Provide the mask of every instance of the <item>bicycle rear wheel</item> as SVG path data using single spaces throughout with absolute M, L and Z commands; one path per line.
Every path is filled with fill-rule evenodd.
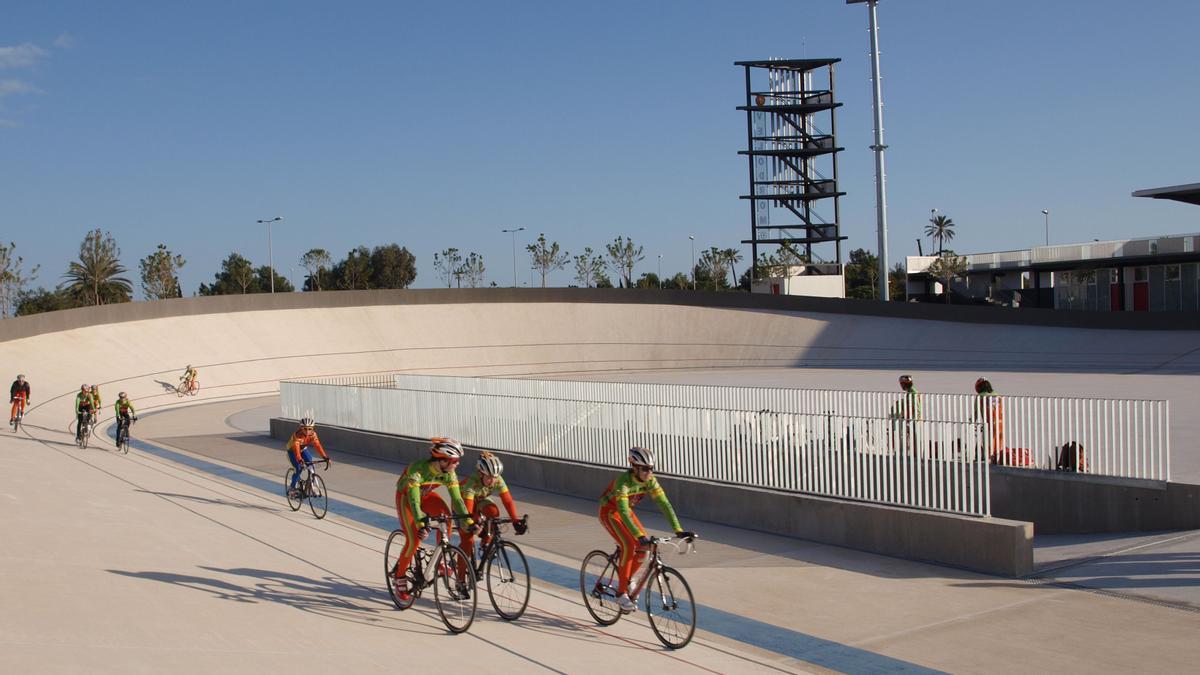
M 81 433 L 80 446 L 81 449 L 86 449 L 88 445 L 90 438 L 90 423 L 85 423 L 85 427 Z
M 401 590 L 397 588 L 397 580 L 395 573 L 399 558 L 407 540 L 403 530 L 398 529 L 391 532 L 385 547 L 385 579 L 391 598 L 398 609 L 404 610 L 412 606 L 416 596 L 416 588 L 410 575 L 407 570 L 399 578 L 408 580 L 407 586 L 406 597 L 402 597 Z
M 127 427 L 119 427 L 117 435 L 117 450 L 125 454 L 128 454 L 128 428 Z
M 321 519 L 325 517 L 328 509 L 328 496 L 323 479 L 314 471 L 311 476 L 309 481 L 307 498 L 313 514 L 317 519 Z
M 527 562 L 520 548 L 514 542 L 502 541 L 494 550 L 487 562 L 484 574 L 490 601 L 499 616 L 508 621 L 517 620 L 524 612 L 528 603 L 530 591 L 530 580 Z
M 658 639 L 668 648 L 677 649 L 684 647 L 690 642 L 694 633 L 696 621 L 696 610 L 690 587 L 679 572 L 669 567 L 661 567 L 649 581 L 645 590 L 645 607 L 650 625 Z
M 290 488 L 295 471 L 294 468 L 289 468 L 285 476 L 284 482 L 285 494 L 288 504 L 292 511 L 298 511 L 303 503 L 301 496 L 294 496 Z
M 616 600 L 619 584 L 617 569 L 610 554 L 600 550 L 593 550 L 584 559 L 580 574 L 580 589 L 587 608 L 592 617 L 602 626 L 612 625 L 620 619 L 621 612 Z
M 477 607 L 478 598 L 474 572 L 469 559 L 461 549 L 451 546 L 439 547 L 438 559 L 434 567 L 436 577 L 433 581 L 435 605 L 442 620 L 450 632 L 458 634 L 466 631 L 473 621 Z

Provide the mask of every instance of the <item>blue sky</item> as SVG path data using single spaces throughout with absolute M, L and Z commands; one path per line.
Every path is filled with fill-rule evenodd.
M 46 2 L 10 5 L 0 31 L 0 237 L 42 270 L 35 284 L 55 284 L 91 227 L 113 232 L 135 283 L 138 261 L 161 242 L 189 259 L 181 277 L 188 295 L 234 250 L 265 264 L 267 234 L 255 219 L 284 216 L 274 230 L 274 265 L 286 274 L 308 248 L 325 247 L 337 258 L 358 244 L 401 243 L 419 257 L 418 287 L 436 286 L 431 255 L 450 246 L 484 255 L 490 281 L 512 284 L 511 238 L 499 230 L 519 226 L 518 279 L 532 279 L 521 247 L 541 231 L 573 253 L 625 234 L 646 248 L 643 271 L 683 272 L 690 265 L 689 233 L 700 248 L 737 246 L 749 233 L 745 160 L 735 154 L 745 143 L 741 71 L 733 61 L 773 57 L 838 57 L 838 80 L 843 229 L 850 247 L 876 248 L 867 10 L 841 1 L 443 2 Z M 1200 231 L 1200 208 L 1129 197 L 1135 189 L 1199 182 L 1195 122 L 1200 104 L 1199 6 L 1192 2 L 974 2 L 882 0 L 880 12 L 892 258 L 912 254 L 931 207 L 951 216 L 959 226 L 954 248 L 966 252 L 1026 247 L 1043 241 L 1042 209 L 1050 209 L 1052 243 Z M 551 276 L 554 286 L 571 283 L 566 269 Z

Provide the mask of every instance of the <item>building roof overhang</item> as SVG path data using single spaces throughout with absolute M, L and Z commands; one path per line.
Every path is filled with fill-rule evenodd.
M 1156 199 L 1167 199 L 1200 206 L 1200 183 L 1191 184 L 1157 188 L 1136 191 L 1131 194 L 1135 197 L 1144 197 Z

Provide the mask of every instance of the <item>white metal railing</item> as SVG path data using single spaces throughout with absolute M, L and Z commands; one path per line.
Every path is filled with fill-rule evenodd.
M 1079 456 L 1072 464 L 1075 470 L 1091 474 L 1156 480 L 1170 480 L 1169 402 L 1154 400 L 1013 396 L 1000 396 L 998 418 L 992 421 L 995 464 L 1044 469 L 1058 468 L 1063 447 L 1073 442 Z M 404 374 L 391 375 L 393 386 L 434 391 L 602 402 L 614 402 L 734 410 L 886 418 L 896 414 L 903 398 L 901 392 L 887 392 L 611 382 L 483 378 Z M 977 396 L 970 394 L 921 393 L 918 397 L 922 420 L 965 423 L 985 422 Z M 380 375 L 372 375 L 368 386 L 378 386 Z
M 991 437 L 975 423 L 930 420 L 899 420 L 850 414 L 810 413 L 672 404 L 668 401 L 588 400 L 557 395 L 581 383 L 404 376 L 402 386 L 386 390 L 372 382 L 367 386 L 311 380 L 281 383 L 281 402 L 284 414 L 293 418 L 312 410 L 319 423 L 411 436 L 453 435 L 471 446 L 616 467 L 624 466 L 627 447 L 640 444 L 655 448 L 663 473 L 727 483 L 983 516 L 990 514 L 990 486 L 987 465 Z M 513 393 L 520 386 L 542 389 L 536 395 Z M 507 381 L 515 388 L 505 392 Z

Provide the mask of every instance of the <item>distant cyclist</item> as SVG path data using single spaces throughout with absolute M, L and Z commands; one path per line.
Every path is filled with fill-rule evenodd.
M 102 409 L 102 403 L 99 386 L 94 384 L 89 388 L 93 399 L 93 409 L 98 412 Z
M 903 397 L 894 405 L 889 414 L 892 424 L 892 432 L 894 440 L 902 444 L 905 450 L 912 452 L 916 450 L 919 445 L 916 422 L 922 420 L 921 396 L 915 385 L 913 378 L 906 374 L 899 377 L 899 384 L 903 392 Z
M 979 377 L 975 384 L 977 399 L 975 415 L 978 422 L 982 423 L 985 431 L 984 439 L 988 446 L 989 454 L 993 460 L 1005 451 L 1005 428 L 1003 402 L 1000 395 L 996 393 L 990 381 L 985 377 Z
M 315 430 L 315 422 L 312 417 L 306 416 L 301 419 L 299 428 L 292 434 L 287 443 L 288 457 L 294 469 L 294 473 L 289 488 L 289 494 L 295 494 L 303 467 L 313 464 L 313 458 L 308 448 L 315 447 L 325 462 L 327 471 L 331 463 L 329 457 L 323 448 Z
M 76 441 L 78 442 L 82 437 L 83 428 L 85 423 L 85 416 L 91 415 L 94 422 L 94 416 L 97 411 L 94 398 L 89 385 L 83 384 L 75 399 L 76 427 Z
M 500 518 L 499 508 L 491 498 L 492 494 L 498 495 L 508 515 L 513 520 L 514 534 L 523 535 L 526 531 L 526 525 L 520 521 L 515 503 L 502 476 L 504 468 L 500 458 L 490 452 L 484 451 L 478 461 L 476 473 L 466 480 L 461 487 L 461 493 L 467 511 L 475 522 L 480 523 L 487 519 Z M 460 548 L 474 559 L 474 537 L 464 530 L 460 535 Z M 489 541 L 486 528 L 483 528 L 480 545 L 486 547 Z
M 10 424 L 13 424 L 17 416 L 18 412 L 23 412 L 29 401 L 30 397 L 30 386 L 23 374 L 18 374 L 15 379 L 10 388 L 10 403 L 12 404 L 10 416 Z
M 136 411 L 132 403 L 127 397 L 126 392 L 119 392 L 117 400 L 114 405 L 114 415 L 117 421 L 118 427 L 117 435 L 119 439 L 122 429 L 128 434 L 128 425 L 137 420 L 137 416 Z
M 443 499 L 434 492 L 439 486 L 447 488 L 455 514 L 468 517 L 468 511 L 460 492 L 456 468 L 463 455 L 463 449 L 460 443 L 452 438 L 434 437 L 431 441 L 430 458 L 411 463 L 397 481 L 395 499 L 398 517 L 406 539 L 392 574 L 398 580 L 396 586 L 402 600 L 406 600 L 409 592 L 406 586 L 407 580 L 404 576 L 420 543 L 430 532 L 430 516 L 448 516 L 450 512 Z M 472 536 L 478 528 L 469 517 L 463 522 L 463 528 Z
M 632 447 L 627 456 L 631 468 L 614 479 L 603 493 L 599 515 L 602 525 L 617 542 L 620 552 L 618 566 L 619 584 L 617 601 L 623 613 L 635 612 L 637 608 L 636 603 L 627 593 L 630 580 L 645 559 L 646 551 L 651 542 L 640 522 L 632 510 L 646 494 L 655 500 L 677 537 L 684 538 L 694 537 L 694 533 L 683 530 L 664 491 L 653 475 L 655 462 L 653 452 L 643 447 Z
M 181 391 L 188 392 L 195 388 L 198 375 L 197 370 L 190 364 L 186 366 L 184 374 L 179 377 L 181 383 L 180 387 Z

